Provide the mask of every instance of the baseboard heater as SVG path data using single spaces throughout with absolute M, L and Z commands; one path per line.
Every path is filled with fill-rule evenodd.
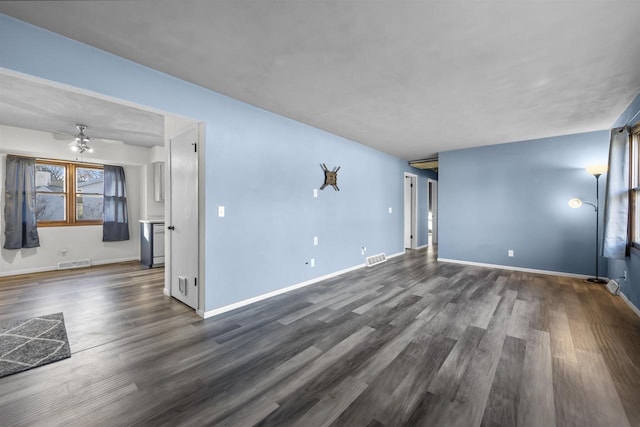
M 85 260 L 80 260 L 63 262 L 59 262 L 57 265 L 59 270 L 71 269 L 78 268 L 88 267 L 91 266 L 91 261 L 88 259 L 83 259 Z
M 367 267 L 371 267 L 373 266 L 384 262 L 387 261 L 386 255 L 383 253 L 375 255 L 366 258 L 366 265 Z

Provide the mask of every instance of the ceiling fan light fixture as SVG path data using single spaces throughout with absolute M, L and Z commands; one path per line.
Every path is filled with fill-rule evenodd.
M 85 151 L 89 153 L 93 153 L 93 148 L 89 147 L 88 143 L 90 142 L 90 138 L 85 135 L 84 132 L 87 128 L 86 125 L 78 124 L 76 126 L 78 133 L 75 137 L 75 143 L 70 146 L 71 150 L 75 152 L 84 153 Z

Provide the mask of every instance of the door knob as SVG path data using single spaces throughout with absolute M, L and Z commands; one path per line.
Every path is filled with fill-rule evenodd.
M 175 230 L 175 226 L 171 225 L 167 227 L 169 230 Z

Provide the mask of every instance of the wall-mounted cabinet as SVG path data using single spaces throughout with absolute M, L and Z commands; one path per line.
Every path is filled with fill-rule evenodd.
M 164 182 L 165 162 L 153 162 L 153 172 L 154 194 L 154 200 L 157 202 L 164 202 L 164 193 L 165 187 Z

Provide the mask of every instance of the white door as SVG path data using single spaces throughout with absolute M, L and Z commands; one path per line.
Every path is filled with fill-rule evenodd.
M 198 208 L 198 169 L 197 132 L 195 128 L 170 139 L 170 195 L 171 199 L 170 208 L 170 222 L 167 229 L 170 234 L 170 295 L 195 309 L 198 309 L 198 269 L 199 251 Z
M 411 249 L 415 248 L 417 239 L 416 226 L 416 187 L 417 176 L 408 174 L 405 174 L 404 179 L 404 247 Z

